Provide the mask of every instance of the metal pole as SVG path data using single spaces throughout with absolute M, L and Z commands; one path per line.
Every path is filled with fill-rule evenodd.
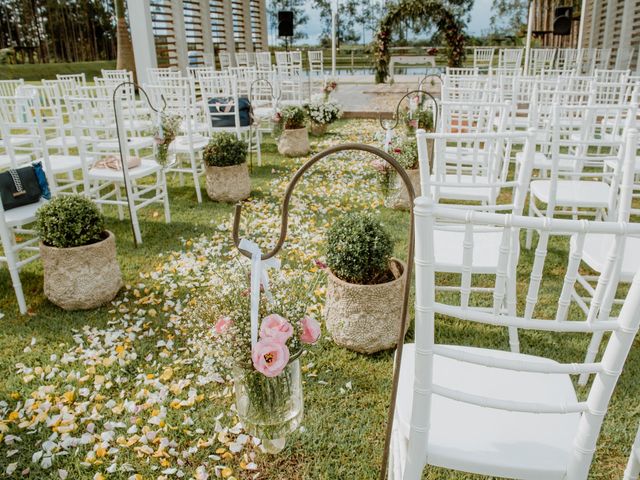
M 524 67 L 524 75 L 528 74 L 529 56 L 530 58 L 531 41 L 532 37 L 534 9 L 533 6 L 534 0 L 529 0 L 528 22 L 527 33 L 525 50 Z
M 583 46 L 584 33 L 586 18 L 587 4 L 587 0 L 582 0 L 580 15 L 579 29 L 578 38 L 578 43 L 577 48 L 582 50 Z
M 336 38 L 337 20 L 338 0 L 333 0 L 331 4 L 332 10 L 331 14 L 332 18 L 331 30 L 332 48 L 332 65 L 331 74 L 333 79 L 337 78 L 336 77 L 336 52 L 337 42 Z

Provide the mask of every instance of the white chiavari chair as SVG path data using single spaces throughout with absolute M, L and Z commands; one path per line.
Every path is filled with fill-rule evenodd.
M 527 298 L 527 307 L 514 314 L 502 309 L 508 284 L 513 281 L 508 275 L 521 229 L 533 228 L 564 237 L 575 237 L 578 242 L 587 234 L 602 233 L 616 236 L 608 260 L 610 270 L 615 271 L 627 234 L 640 234 L 640 225 L 538 218 L 469 211 L 437 205 L 428 197 L 419 197 L 414 211 L 416 224 L 416 343 L 406 345 L 401 367 L 388 476 L 395 480 L 420 480 L 426 464 L 483 475 L 531 480 L 586 480 L 608 404 L 637 332 L 640 320 L 640 274 L 635 277 L 618 317 L 593 321 L 599 310 L 593 305 L 588 315 L 568 309 L 570 293 L 580 257 L 569 257 L 564 265 L 543 257 L 531 267 L 519 261 L 517 266 Z M 498 254 L 500 266 L 494 282 L 496 292 L 489 312 L 464 307 L 452 296 L 435 295 L 435 225 L 445 222 L 462 222 L 466 231 L 498 225 L 503 228 Z M 452 319 L 462 323 L 510 327 L 529 330 L 538 336 L 548 336 L 550 344 L 559 346 L 556 351 L 532 352 L 526 355 L 489 348 L 471 347 L 472 339 L 457 347 L 436 343 L 434 332 L 436 318 L 442 322 Z M 563 347 L 565 339 L 599 331 L 612 333 L 598 362 L 583 363 Z M 584 394 L 574 388 L 571 375 L 593 373 L 596 378 Z M 470 266 L 476 246 L 470 233 L 465 263 Z M 607 299 L 606 279 L 601 278 L 600 285 L 603 297 Z M 543 306 L 538 300 L 541 288 L 547 293 Z M 555 298 L 549 305 L 549 294 Z
M 492 69 L 493 65 L 493 61 L 495 50 L 493 47 L 475 47 L 473 50 L 473 62 L 474 68 L 477 68 L 480 73 L 490 73 Z
M 530 187 L 529 216 L 552 218 L 557 215 L 571 215 L 575 220 L 580 216 L 593 216 L 597 220 L 609 217 L 615 212 L 617 188 L 616 177 L 621 171 L 622 158 L 620 152 L 623 146 L 623 140 L 618 133 L 621 122 L 629 116 L 629 110 L 637 111 L 637 106 L 608 106 L 604 108 L 600 106 L 561 106 L 557 104 L 553 106 L 549 152 L 551 167 L 549 171 L 550 178 L 531 181 Z M 616 159 L 618 164 L 613 172 L 605 169 L 605 161 Z M 527 248 L 531 247 L 533 232 L 528 229 L 526 243 Z
M 116 206 L 120 220 L 124 219 L 124 208 L 127 208 L 130 214 L 136 240 L 140 244 L 142 240 L 138 212 L 142 209 L 159 203 L 163 206 L 166 223 L 170 222 L 169 200 L 164 171 L 152 156 L 143 156 L 138 152 L 151 150 L 154 142 L 152 137 L 130 137 L 126 128 L 116 128 L 116 112 L 119 125 L 124 123 L 120 99 L 116 97 L 116 111 L 111 99 L 85 96 L 86 97 L 70 97 L 66 99 L 69 110 L 69 115 L 78 144 L 83 166 L 83 175 L 85 183 L 85 194 L 92 198 L 99 206 L 108 205 Z M 132 152 L 136 152 L 140 164 L 121 170 L 121 161 L 128 167 L 133 161 Z M 125 147 L 121 154 L 118 139 Z M 111 167 L 102 162 L 112 163 Z
M 445 203 L 453 208 L 517 214 L 522 215 L 530 179 L 536 133 L 532 129 L 527 132 L 428 134 L 421 130 L 417 134 L 419 160 L 421 176 L 429 176 L 422 179 L 422 184 L 429 184 L 434 202 Z M 494 293 L 491 289 L 472 286 L 472 275 L 494 275 L 499 268 L 497 255 L 502 229 L 497 227 L 474 232 L 474 242 L 481 247 L 476 252 L 470 268 L 464 268 L 463 259 L 467 254 L 468 233 L 459 225 L 443 225 L 436 234 L 436 271 L 463 275 L 462 288 L 439 286 L 439 290 L 460 291 L 462 305 L 469 306 L 472 294 L 482 298 Z M 523 145 L 523 165 L 514 179 L 509 178 L 508 172 L 513 144 Z M 509 333 L 511 350 L 518 351 L 519 345 L 516 329 L 512 329 Z M 514 309 L 516 304 L 515 289 L 508 292 L 508 308 Z M 433 141 L 433 154 L 431 171 L 428 156 L 427 140 Z M 464 202 L 453 206 L 451 201 Z
M 563 48 L 557 50 L 555 61 L 555 68 L 561 71 L 570 71 L 575 73 L 579 73 L 579 67 L 582 63 L 581 57 L 582 57 L 582 49 L 567 48 Z
M 174 115 L 181 118 L 180 132 L 168 147 L 168 154 L 173 160 L 165 169 L 165 173 L 178 173 L 181 185 L 185 184 L 183 174 L 190 174 L 193 179 L 198 204 L 202 202 L 200 179 L 204 174 L 205 170 L 201 155 L 210 139 L 201 133 L 208 130 L 202 108 L 195 102 L 191 91 L 192 83 L 185 79 L 181 83 L 168 87 L 164 85 L 146 85 L 145 89 L 153 105 L 163 105 L 163 115 Z M 156 122 L 160 122 L 160 118 L 156 118 Z
M 149 84 L 163 84 L 166 82 L 170 82 L 174 80 L 180 80 L 183 76 L 181 71 L 175 68 L 171 67 L 167 67 L 165 68 L 147 68 L 147 79 Z

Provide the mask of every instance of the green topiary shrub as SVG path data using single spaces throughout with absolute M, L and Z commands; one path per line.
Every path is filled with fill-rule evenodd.
M 340 218 L 332 225 L 327 234 L 327 263 L 334 275 L 347 282 L 357 284 L 374 284 L 383 282 L 387 280 L 389 271 L 389 263 L 393 250 L 393 241 L 378 219 L 369 214 L 357 213 L 351 213 Z
M 235 134 L 231 133 L 217 133 L 211 136 L 210 142 L 205 148 L 203 154 L 203 159 L 207 165 L 217 167 L 225 167 L 239 165 L 245 162 L 248 150 L 246 142 L 237 138 Z
M 87 197 L 80 195 L 56 196 L 50 201 L 40 207 L 36 215 L 36 230 L 41 240 L 45 245 L 60 248 L 67 248 L 81 246 L 95 243 L 105 238 L 105 230 L 104 217 L 95 204 Z

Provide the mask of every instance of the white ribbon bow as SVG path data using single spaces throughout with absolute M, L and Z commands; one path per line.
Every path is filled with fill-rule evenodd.
M 392 139 L 392 130 L 390 129 L 386 129 L 385 134 L 384 146 L 384 150 L 387 154 L 388 153 L 391 145 Z
M 252 350 L 257 342 L 258 334 L 259 313 L 260 291 L 261 283 L 264 287 L 265 295 L 269 301 L 272 301 L 272 296 L 269 287 L 269 282 L 267 270 L 269 268 L 280 269 L 280 261 L 275 257 L 262 261 L 262 253 L 258 245 L 255 242 L 242 238 L 238 247 L 251 253 L 251 260 L 252 264 L 251 269 L 250 286 L 251 314 L 250 312 L 251 326 L 251 340 Z

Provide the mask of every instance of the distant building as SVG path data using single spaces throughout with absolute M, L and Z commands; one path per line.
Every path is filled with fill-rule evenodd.
M 148 38 L 148 27 L 151 27 L 156 59 L 155 64 L 159 67 L 176 67 L 181 69 L 208 64 L 220 51 L 237 52 L 253 52 L 268 49 L 268 36 L 265 0 L 128 0 L 130 15 L 130 23 L 133 36 Z
M 638 57 L 640 46 L 640 0 L 586 0 L 586 11 L 583 23 L 584 27 L 581 48 L 613 49 L 609 67 L 614 68 L 637 70 L 640 65 Z M 533 36 L 540 42 L 543 47 L 578 48 L 580 21 L 581 0 L 532 0 L 533 14 Z M 556 6 L 574 6 L 571 34 L 562 36 L 553 34 L 553 24 Z

